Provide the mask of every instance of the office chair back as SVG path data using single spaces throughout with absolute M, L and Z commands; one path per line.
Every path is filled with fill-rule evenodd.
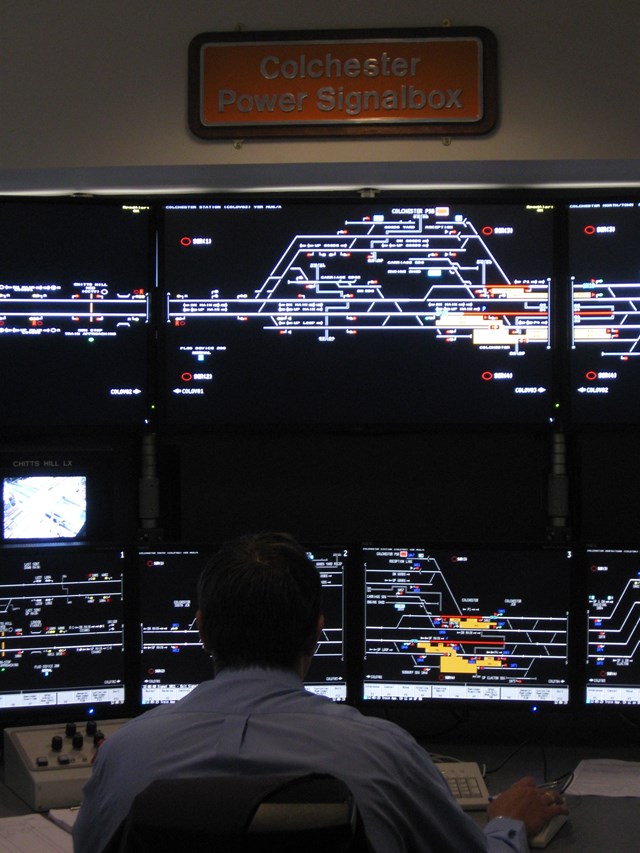
M 156 780 L 134 799 L 129 815 L 103 853 L 174 853 L 182 849 L 195 853 L 328 853 L 368 851 L 366 839 L 352 794 L 341 780 L 320 773 L 294 777 L 290 775 L 223 777 Z

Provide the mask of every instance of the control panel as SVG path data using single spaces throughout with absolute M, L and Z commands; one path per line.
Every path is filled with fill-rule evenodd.
M 80 805 L 83 787 L 89 776 L 96 752 L 101 743 L 116 731 L 126 720 L 121 719 L 100 722 L 91 720 L 80 723 L 70 722 L 58 726 L 52 725 L 6 728 L 4 734 L 5 783 L 35 811 L 44 811 L 54 808 L 66 808 Z

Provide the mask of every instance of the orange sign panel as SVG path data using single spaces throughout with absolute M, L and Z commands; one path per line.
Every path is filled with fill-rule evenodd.
M 190 50 L 190 125 L 195 134 L 206 137 L 265 135 L 324 135 L 438 133 L 485 133 L 495 125 L 495 42 L 487 29 L 451 29 L 401 32 L 374 37 L 370 31 L 366 37 L 311 34 L 306 38 L 294 33 L 285 38 L 263 33 L 204 34 L 193 40 Z

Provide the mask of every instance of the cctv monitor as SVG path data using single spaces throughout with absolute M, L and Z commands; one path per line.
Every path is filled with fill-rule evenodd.
M 2 479 L 2 503 L 3 517 L 2 536 L 3 540 L 76 539 L 82 537 L 86 529 L 87 505 L 87 488 L 86 475 L 25 475 L 21 476 L 9 476 Z
M 74 451 L 56 448 L 50 450 L 5 452 L 0 454 L 0 542 L 26 543 L 66 541 L 105 542 L 113 537 L 113 459 L 110 451 L 102 450 Z

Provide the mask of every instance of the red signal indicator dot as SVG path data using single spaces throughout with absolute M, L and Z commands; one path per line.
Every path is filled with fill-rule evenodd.
M 491 236 L 493 233 L 493 228 L 490 226 L 484 226 L 482 229 L 482 234 L 485 236 Z
M 584 233 L 589 236 L 595 234 L 596 230 L 594 226 L 592 225 L 586 225 L 584 229 Z
M 493 373 L 490 371 L 484 371 L 481 376 L 484 382 L 485 381 L 491 381 L 493 378 Z
M 180 239 L 180 245 L 184 247 L 187 247 L 191 245 L 192 241 L 190 237 L 185 236 Z
M 597 379 L 597 373 L 594 371 L 587 371 L 586 375 L 585 373 L 585 378 L 589 381 L 593 381 Z
M 181 379 L 185 382 L 191 382 L 193 378 L 193 374 L 189 372 L 185 372 L 181 375 Z

